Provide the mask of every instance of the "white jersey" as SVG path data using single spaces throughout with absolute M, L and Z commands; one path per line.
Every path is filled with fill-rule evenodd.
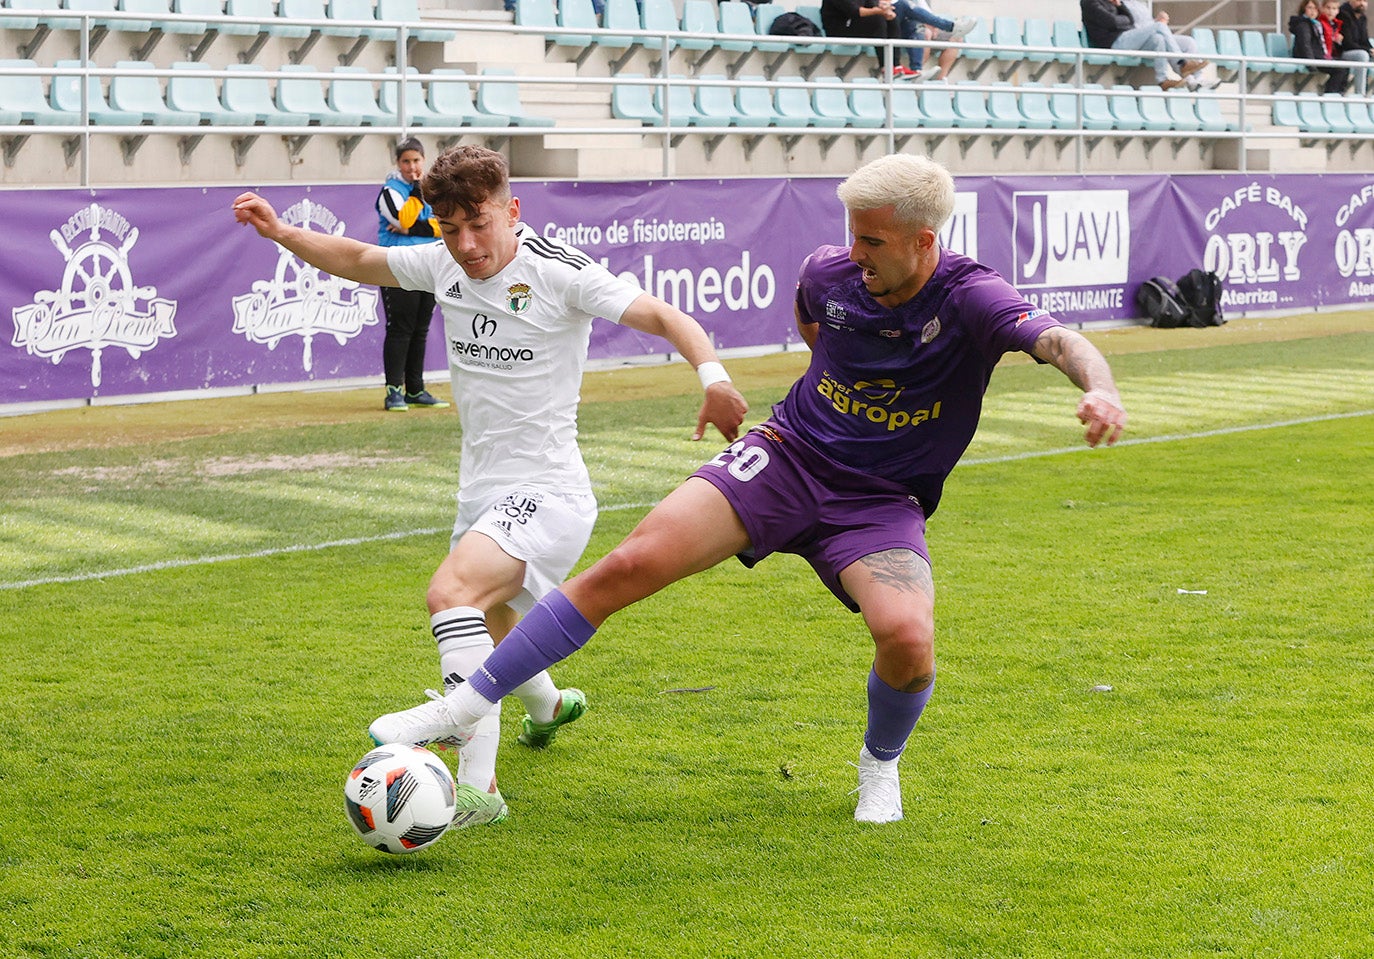
M 517 255 L 499 274 L 484 280 L 470 279 L 442 244 L 388 248 L 388 265 L 403 288 L 433 292 L 442 311 L 453 392 L 461 421 L 460 501 L 486 497 L 506 487 L 529 484 L 570 491 L 590 491 L 590 480 L 576 441 L 581 379 L 587 355 L 592 317 L 600 316 L 615 323 L 642 291 L 570 246 L 542 237 L 519 223 Z

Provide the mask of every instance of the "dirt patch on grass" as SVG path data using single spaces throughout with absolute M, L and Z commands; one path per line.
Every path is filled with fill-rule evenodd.
M 454 410 L 387 413 L 382 410 L 380 388 L 265 394 L 119 406 L 93 406 L 0 418 L 0 458 L 28 453 L 81 449 L 116 448 L 251 430 L 372 421 L 394 416 L 454 417 Z M 1374 332 L 1374 310 L 1235 320 L 1220 328 L 1164 330 L 1137 327 L 1085 332 L 1107 355 Z M 587 374 L 582 393 L 587 402 L 699 393 L 698 380 L 683 363 L 648 366 L 634 365 Z M 728 360 L 728 367 L 741 390 L 774 386 L 779 379 L 793 378 L 805 368 L 810 354 L 802 351 Z M 435 394 L 451 400 L 446 383 L 431 389 Z

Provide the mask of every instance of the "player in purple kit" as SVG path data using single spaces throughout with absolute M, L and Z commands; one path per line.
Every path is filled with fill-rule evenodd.
M 868 717 L 858 764 L 858 822 L 888 822 L 902 819 L 898 761 L 934 686 L 934 585 L 923 531 L 947 476 L 973 437 L 990 375 L 1002 354 L 1017 349 L 1057 368 L 1084 392 L 1076 408 L 1089 445 L 1114 444 L 1127 420 L 1107 362 L 1088 340 L 1030 305 L 992 269 L 939 247 L 937 234 L 954 210 L 954 184 L 946 169 L 923 157 L 892 155 L 865 165 L 838 187 L 853 238 L 851 247 L 820 247 L 802 265 L 796 301 L 798 329 L 813 351 L 810 366 L 767 420 L 697 471 L 653 509 L 613 552 L 541 600 L 465 684 L 445 697 L 379 718 L 372 727 L 387 741 L 424 742 L 469 736 L 476 723 L 516 684 L 578 650 L 612 613 L 735 554 L 750 567 L 774 551 L 800 554 L 844 605 L 862 614 L 876 646 L 867 682 Z

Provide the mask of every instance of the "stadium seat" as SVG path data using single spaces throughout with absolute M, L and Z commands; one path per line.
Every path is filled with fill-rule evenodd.
M 1052 23 L 1048 20 L 1037 17 L 1025 18 L 1022 24 L 1022 39 L 1025 45 L 1046 48 L 1055 46 Z M 1040 64 L 1030 71 L 1030 79 L 1037 80 L 1061 60 L 1059 54 L 1048 52 L 1028 52 L 1025 56 L 1025 62 Z
M 475 103 L 479 114 L 508 117 L 512 126 L 551 127 L 556 124 L 553 118 L 529 114 L 525 109 L 519 97 L 518 84 L 500 79 L 515 76 L 514 70 L 486 68 L 481 71 L 484 78 L 478 85 Z
M 1218 132 L 1236 129 L 1237 124 L 1229 120 L 1223 115 L 1219 100 L 1214 97 L 1204 95 L 1196 98 L 1196 111 L 1202 130 Z
M 1051 110 L 1048 90 L 1041 85 L 1028 83 L 1019 87 L 1018 105 L 1024 119 L 1024 124 L 1027 128 L 1047 130 L 1056 126 L 1056 119 Z
M 779 3 L 770 2 L 753 5 L 755 32 L 759 38 L 755 43 L 755 48 L 764 53 L 781 53 L 793 49 L 793 44 L 785 38 L 775 38 L 769 32 L 773 21 L 787 9 Z
M 986 18 L 979 17 L 973 29 L 965 36 L 960 49 L 960 57 L 965 60 L 972 61 L 984 61 L 993 59 L 995 51 L 992 47 L 993 39 L 991 29 Z
M 553 0 L 515 0 L 514 22 L 518 26 L 541 29 L 559 27 L 558 16 Z M 591 45 L 593 41 L 591 34 L 567 34 L 549 33 L 545 38 L 548 44 L 563 46 L 570 46 L 582 49 Z
M 841 57 L 854 57 L 863 53 L 865 47 L 847 39 L 842 38 L 829 41 L 823 48 L 833 55 Z M 797 5 L 795 11 L 820 26 L 824 23 L 821 18 L 821 9 L 819 5 L 811 5 Z M 727 3 L 721 3 L 722 11 L 731 4 Z
M 704 83 L 696 88 L 696 110 L 702 116 L 701 124 L 710 126 L 745 125 L 766 125 L 756 124 L 741 111 L 736 101 L 736 87 L 726 84 L 726 76 L 713 74 L 702 74 L 697 78 Z
M 885 117 L 858 116 L 851 108 L 849 96 L 841 85 L 842 81 L 836 77 L 816 77 L 816 82 L 822 85 L 812 90 L 812 107 L 818 119 L 816 126 L 839 126 L 853 128 L 868 128 L 885 126 Z
M 1270 55 L 1263 34 L 1256 30 L 1246 30 L 1241 32 L 1241 48 L 1244 55 L 1253 59 L 1248 62 L 1247 68 L 1250 75 L 1256 78 L 1276 72 L 1273 64 L 1267 61 Z
M 183 32 L 166 30 L 171 24 L 158 18 L 170 13 L 169 0 L 118 0 L 114 8 L 120 12 L 145 16 L 149 19 L 111 19 L 108 23 L 109 29 L 137 33 L 148 33 L 156 26 L 158 30 L 168 32 Z M 92 4 L 91 9 L 102 8 L 106 5 L 102 2 L 98 4 Z
M 745 120 L 746 125 L 757 126 L 805 127 L 809 120 L 782 115 L 777 109 L 771 88 L 763 86 L 764 78 L 760 74 L 738 77 L 739 86 L 736 93 L 736 103 Z M 722 10 L 733 4 L 727 3 L 721 4 Z
M 887 98 L 877 79 L 869 77 L 858 77 L 853 80 L 854 87 L 849 91 L 849 106 L 854 115 L 865 118 L 871 126 L 884 127 L 888 124 Z M 908 83 L 901 86 L 913 95 L 908 102 L 914 106 L 916 101 Z M 894 110 L 893 125 L 897 125 Z
M 1082 99 L 1082 116 L 1083 128 L 1089 130 L 1108 130 L 1113 128 L 1115 121 L 1105 91 L 1101 85 L 1093 83 L 1084 84 Z
M 679 39 L 679 46 L 686 50 L 703 51 L 712 49 L 715 45 L 714 36 L 717 32 L 716 4 L 711 0 L 683 0 L 683 11 L 679 26 L 686 36 Z
M 1351 134 L 1356 132 L 1355 124 L 1351 122 L 1349 114 L 1346 108 L 1346 98 L 1340 93 L 1325 93 L 1321 95 L 1322 112 L 1323 118 L 1330 132 L 1336 134 Z
M 124 30 L 128 28 L 124 24 L 137 23 L 137 21 L 122 21 L 120 26 L 114 28 L 110 18 L 98 16 L 100 14 L 114 12 L 117 8 L 117 0 L 66 0 L 62 7 L 75 13 L 84 13 L 93 14 L 91 21 L 93 26 Z M 149 23 L 140 30 L 134 32 L 146 32 L 152 24 Z
M 1305 72 L 1305 68 L 1293 61 L 1288 38 L 1282 33 L 1269 32 L 1264 35 L 1267 55 L 1277 61 L 1269 66 L 1273 72 L 1280 74 L 1290 74 Z
M 969 88 L 969 82 L 962 82 L 954 85 L 952 105 L 954 114 L 953 125 L 962 128 L 987 129 L 992 126 L 992 118 L 987 108 L 985 96 L 982 90 Z
M 1024 44 L 1022 24 L 1019 19 L 1009 16 L 995 16 L 992 21 L 991 38 L 996 47 L 992 54 L 995 59 L 1006 61 L 1020 62 L 1027 59 L 1027 55 L 1017 48 Z
M 1076 52 L 1085 50 L 1085 43 L 1078 22 L 1067 20 L 1054 20 L 1052 26 L 1052 35 L 1053 45 L 1060 49 L 1059 58 L 1060 62 L 1070 66 L 1076 65 L 1079 58 Z
M 457 35 L 457 31 L 434 27 L 423 26 L 417 0 L 377 0 L 377 20 L 384 22 L 398 22 L 408 25 L 407 35 L 418 42 L 431 43 L 441 43 L 454 39 Z M 387 33 L 390 37 L 393 33 L 388 29 Z
M 473 95 L 469 75 L 462 69 L 442 68 L 433 70 L 429 86 L 429 105 L 435 114 L 445 118 L 446 122 L 453 125 L 496 127 L 510 126 L 511 116 L 490 111 L 482 112 L 478 110 Z
M 1275 126 L 1298 128 L 1302 127 L 1302 120 L 1298 112 L 1297 96 L 1293 95 L 1278 94 L 1272 102 L 1272 121 Z
M 357 77 L 356 74 L 365 74 L 369 72 L 365 67 L 339 66 L 332 71 L 338 76 L 329 81 L 326 101 L 330 108 L 344 114 L 355 114 L 360 116 L 363 124 L 376 126 L 397 124 L 397 118 L 394 112 L 383 110 L 378 103 L 370 80 Z
M 197 114 L 202 122 L 218 126 L 252 126 L 256 121 L 256 114 L 226 110 L 220 101 L 217 81 L 212 77 L 178 76 L 174 73 L 167 81 L 166 101 L 168 106 L 175 110 Z M 172 71 L 206 70 L 205 64 L 190 62 L 176 62 L 171 64 Z
M 202 17 L 220 16 L 225 14 L 223 0 L 173 0 L 172 12 L 177 14 Z M 166 32 L 200 35 L 208 31 L 225 32 L 221 28 L 223 24 L 213 24 L 203 21 L 167 21 L 165 25 Z
M 298 19 L 323 20 L 325 16 L 325 0 L 279 0 L 278 12 L 281 18 Z M 313 32 L 324 32 L 314 28 L 303 26 L 293 28 L 296 32 L 289 34 L 277 34 L 281 36 L 308 36 Z
M 1113 85 L 1108 92 L 1108 104 L 1113 116 L 1113 125 L 1115 129 L 1125 131 L 1137 131 L 1147 128 L 1140 107 L 1141 99 L 1137 95 L 1135 88 L 1128 85 Z
M 921 84 L 918 99 L 921 112 L 926 119 L 925 126 L 941 128 L 948 128 L 956 126 L 956 116 L 953 103 L 954 94 L 949 84 L 944 81 L 933 81 Z
M 924 125 L 927 119 L 921 110 L 917 91 L 912 84 L 904 84 L 893 86 L 885 95 L 891 98 L 893 126 L 898 128 L 909 129 Z M 863 82 L 865 78 L 858 78 L 857 82 Z
M 751 39 L 735 39 L 719 41 L 718 46 L 725 51 L 747 54 L 757 48 L 755 42 L 756 31 L 749 4 L 726 1 L 718 4 L 718 29 L 720 33 L 739 36 L 746 36 Z
M 1174 125 L 1174 120 L 1167 101 L 1172 95 L 1156 85 L 1140 87 L 1139 106 L 1145 130 L 1161 132 L 1171 130 Z
M 276 104 L 279 110 L 286 113 L 305 114 L 311 123 L 323 126 L 359 126 L 363 122 L 360 114 L 336 110 L 326 100 L 321 79 L 303 77 L 282 77 L 276 83 Z M 280 67 L 283 73 L 321 73 L 317 67 L 303 64 L 288 65 Z
M 987 94 L 986 101 L 987 111 L 990 117 L 990 127 L 997 129 L 1013 129 L 1021 127 L 1024 122 L 1024 117 L 1019 107 L 1015 88 L 1009 83 L 996 83 Z
M 256 64 L 229 64 L 226 69 L 232 74 L 224 79 L 221 91 L 221 101 L 226 109 L 232 112 L 253 114 L 257 122 L 271 126 L 306 126 L 309 120 L 308 114 L 282 111 L 273 100 L 269 79 L 263 75 L 263 67 Z
M 87 114 L 92 124 L 101 125 L 131 126 L 142 124 L 142 114 L 112 108 L 105 100 L 100 76 L 88 76 L 86 84 Z M 82 78 L 78 73 L 52 76 L 49 96 L 51 106 L 56 110 L 69 114 L 80 114 L 82 110 Z M 54 69 L 74 71 L 82 69 L 79 60 L 58 60 L 54 65 Z
M 1079 104 L 1080 98 L 1077 92 L 1077 88 L 1067 83 L 1058 83 L 1053 85 L 1049 93 L 1049 104 L 1055 127 L 1061 129 L 1074 129 L 1078 127 Z
M 22 122 L 38 125 L 62 125 L 76 122 L 76 118 L 64 110 L 55 109 L 44 94 L 44 77 L 36 75 L 0 75 L 0 103 L 7 112 L 18 113 Z M 0 60 L 0 67 L 11 68 L 36 68 L 38 63 L 29 59 Z
M 1218 29 L 1216 33 L 1216 41 L 1217 53 L 1223 57 L 1230 57 L 1243 55 L 1239 31 L 1232 29 Z M 1223 59 L 1216 61 L 1218 69 L 1233 74 L 1240 69 L 1240 60 Z
M 654 102 L 654 88 L 648 84 L 638 83 L 619 83 L 612 87 L 611 98 L 612 116 L 619 119 L 636 120 L 646 125 L 657 126 L 662 122 L 661 114 Z M 621 80 L 645 80 L 644 75 L 639 73 L 628 73 L 620 75 Z
M 1374 115 L 1369 104 L 1356 98 L 1352 98 L 1347 101 L 1347 109 L 1348 117 L 1355 132 L 1364 135 L 1374 135 Z
M 24 10 L 35 11 L 43 11 L 55 8 L 56 0 L 5 0 L 0 6 L 12 13 Z M 27 17 L 15 15 L 0 21 L 0 28 L 17 31 L 28 31 L 37 28 L 40 22 L 38 16 Z M 80 24 L 77 20 L 68 25 L 59 27 L 52 26 L 48 18 L 43 18 L 50 29 L 72 29 Z
M 618 47 L 633 48 L 641 45 L 641 38 L 628 35 L 615 35 L 614 30 L 638 30 L 642 28 L 642 22 L 636 0 L 606 0 L 602 14 L 602 25 L 606 32 L 597 36 L 598 43 L 610 47 Z M 617 68 L 619 64 L 615 64 L 613 70 Z
M 1175 130 L 1187 132 L 1199 131 L 1203 128 L 1201 120 L 1197 114 L 1196 107 L 1197 97 L 1174 90 L 1164 99 Z
M 200 112 L 182 111 L 169 107 L 163 96 L 160 79 L 153 76 L 134 76 L 126 71 L 154 70 L 156 65 L 147 61 L 117 61 L 115 65 L 117 72 L 110 80 L 110 106 L 116 110 L 139 114 L 143 122 L 159 125 L 184 126 L 197 126 L 201 120 Z
M 377 20 L 374 0 L 328 0 L 325 13 L 329 19 L 343 21 L 357 21 L 366 25 L 355 27 L 343 27 L 325 28 L 324 32 L 328 35 L 351 37 L 360 36 L 375 40 L 393 39 L 395 35 L 394 31 L 367 23 Z
M 669 77 L 667 86 L 654 87 L 652 93 L 655 106 L 662 116 L 665 123 L 672 127 L 699 125 L 703 119 L 695 104 L 694 90 L 689 78 L 679 74 Z
M 681 27 L 672 0 L 641 0 L 641 29 L 675 34 Z M 664 38 L 653 36 L 640 37 L 641 44 L 648 50 L 659 56 L 663 52 Z M 666 42 L 669 54 L 676 46 L 676 38 L 669 37 Z
M 809 91 L 801 85 L 803 81 L 800 76 L 793 75 L 776 78 L 782 85 L 774 90 L 774 102 L 777 113 L 789 121 L 789 125 L 804 126 L 831 126 L 842 125 L 843 121 L 838 123 L 828 120 L 822 124 L 817 121 Z
M 271 34 L 272 21 L 276 20 L 275 0 L 225 0 L 224 11 L 227 16 L 245 18 L 257 22 L 221 23 L 219 27 L 220 32 L 226 35 L 252 36 L 264 33 Z
M 1300 126 L 1303 131 L 1318 134 L 1325 134 L 1331 132 L 1325 116 L 1320 96 L 1313 94 L 1305 94 L 1297 96 L 1297 108 Z
M 404 85 L 405 97 L 404 111 L 406 116 L 400 118 L 402 127 L 419 126 L 431 127 L 442 126 L 457 126 L 460 121 L 447 117 L 436 111 L 426 102 L 424 88 L 418 79 L 407 79 Z M 392 116 L 399 116 L 401 111 L 400 96 L 402 85 L 397 79 L 381 81 L 378 99 L 379 107 Z M 407 66 L 407 76 L 418 75 L 417 68 Z M 385 73 L 397 74 L 394 65 L 383 68 Z

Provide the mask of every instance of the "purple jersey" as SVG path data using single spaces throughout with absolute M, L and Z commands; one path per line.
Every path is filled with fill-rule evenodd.
M 820 324 L 809 368 L 772 412 L 772 419 L 826 457 L 854 471 L 891 480 L 916 495 L 928 516 L 937 506 L 944 480 L 973 438 L 989 378 L 1001 355 L 1013 350 L 1030 351 L 1037 337 L 1059 321 L 1032 306 L 994 271 L 965 256 L 942 249 L 934 275 L 911 300 L 892 309 L 879 305 L 863 286 L 861 268 L 848 259 L 848 248 L 829 246 L 818 248 L 802 265 L 796 303 L 802 322 Z

